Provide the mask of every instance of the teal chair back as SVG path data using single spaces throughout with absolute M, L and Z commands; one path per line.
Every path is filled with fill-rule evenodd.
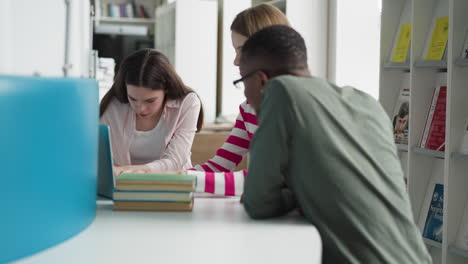
M 96 207 L 97 149 L 99 115 L 98 110 L 98 88 L 95 80 L 85 79 L 50 78 L 7 76 L 0 76 L 0 199 L 1 203 L 0 232 L 0 263 L 11 261 L 37 252 L 57 244 L 77 234 L 91 223 L 95 217 Z

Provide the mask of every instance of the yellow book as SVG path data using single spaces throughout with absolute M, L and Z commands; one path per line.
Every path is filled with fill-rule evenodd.
M 442 60 L 445 50 L 448 38 L 448 26 L 449 21 L 447 16 L 445 17 L 441 17 L 437 19 L 434 27 L 432 33 L 430 44 L 427 51 L 426 60 Z
M 401 63 L 406 62 L 411 40 L 411 23 L 406 23 L 408 24 L 403 24 L 401 25 L 399 34 L 395 49 L 394 48 L 394 53 L 392 58 L 391 61 Z

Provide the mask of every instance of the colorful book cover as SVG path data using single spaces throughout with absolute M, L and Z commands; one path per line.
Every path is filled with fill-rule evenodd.
M 427 51 L 426 60 L 442 60 L 445 51 L 448 38 L 448 28 L 449 20 L 447 16 L 445 17 L 438 17 L 433 28 L 431 40 Z
M 435 107 L 431 105 L 426 122 L 426 124 L 423 135 L 423 141 L 421 147 L 428 149 L 440 151 L 445 151 L 445 137 L 446 115 L 446 104 L 447 86 L 440 86 L 435 89 L 439 91 L 434 94 L 433 102 L 435 102 Z
M 411 23 L 401 24 L 400 30 L 398 35 L 398 39 L 396 45 L 392 59 L 391 62 L 403 63 L 407 61 L 407 57 L 410 45 L 411 37 Z
M 394 137 L 395 143 L 400 144 L 408 144 L 409 128 L 409 102 L 410 98 L 409 79 L 409 74 L 406 74 L 403 79 L 396 105 L 394 109 L 393 114 L 392 122 L 394 130 Z
M 123 201 L 114 201 L 114 210 L 119 211 L 192 211 L 194 203 L 192 199 L 191 201 L 187 202 L 145 202 Z
M 167 174 L 147 173 L 124 173 L 117 177 L 117 182 L 130 181 L 167 181 L 182 182 L 186 182 L 190 183 L 196 180 L 196 177 L 192 175 L 178 174 Z
M 426 219 L 423 232 L 423 237 L 439 242 L 442 242 L 443 218 L 443 202 L 444 198 L 443 191 L 443 184 L 435 184 L 433 194 L 430 203 L 430 205 Z

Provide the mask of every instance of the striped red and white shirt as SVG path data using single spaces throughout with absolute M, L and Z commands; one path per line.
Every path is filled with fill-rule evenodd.
M 241 162 L 243 158 L 249 151 L 250 144 L 254 134 L 257 129 L 258 125 L 257 117 L 253 109 L 246 100 L 239 107 L 240 112 L 236 120 L 234 127 L 226 141 L 216 152 L 215 156 L 203 164 L 197 165 L 189 170 L 206 172 L 205 174 L 201 173 L 196 173 L 198 182 L 197 192 L 204 192 L 229 196 L 236 195 L 240 195 L 243 189 L 244 176 L 247 170 L 231 173 L 237 166 Z

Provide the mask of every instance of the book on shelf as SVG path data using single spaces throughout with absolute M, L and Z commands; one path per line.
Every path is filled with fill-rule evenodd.
M 441 60 L 443 59 L 446 48 L 448 37 L 448 26 L 449 20 L 447 16 L 437 18 L 433 27 L 430 41 L 428 49 L 426 55 L 426 60 L 432 61 L 435 60 Z
M 395 143 L 400 144 L 408 144 L 409 128 L 409 108 L 410 98 L 409 77 L 409 73 L 404 73 L 404 74 L 398 98 L 394 108 L 393 114 L 392 121 L 394 132 L 394 137 Z
M 455 242 L 455 246 L 460 249 L 468 251 L 468 201 L 466 201 L 464 211 L 459 227 L 457 238 Z
M 122 201 L 114 201 L 114 210 L 119 211 L 192 211 L 194 202 L 192 199 L 189 203 L 171 202 L 144 202 Z
M 109 6 L 109 13 L 111 17 L 113 17 L 117 18 L 121 17 L 120 12 L 120 6 L 117 4 L 108 4 Z
M 143 5 L 134 3 L 101 3 L 99 7 L 100 11 L 102 17 L 123 18 L 150 18 L 150 16 L 146 9 Z
M 442 184 L 435 184 L 432 195 L 423 231 L 423 237 L 432 240 L 439 242 L 442 242 L 443 218 L 443 208 L 444 192 L 444 188 Z
M 403 8 L 401 13 L 399 25 L 393 43 L 391 55 L 390 60 L 392 62 L 399 63 L 403 63 L 407 62 L 409 57 L 408 55 L 410 50 L 411 34 L 411 1 L 405 1 L 405 4 Z
M 420 147 L 423 148 L 440 151 L 445 151 L 445 135 L 446 113 L 446 106 L 447 86 L 436 86 L 434 89 L 432 98 L 430 106 L 426 116 L 425 127 L 424 125 L 423 133 L 421 138 Z
M 463 136 L 461 148 L 460 152 L 464 154 L 468 155 L 468 119 L 465 124 Z
M 403 63 L 407 61 L 410 44 L 411 38 L 411 23 L 401 24 L 399 31 L 398 36 L 391 61 L 392 62 Z
M 431 163 L 431 168 L 426 172 L 430 174 L 427 182 L 420 182 L 425 186 L 427 186 L 424 191 L 424 199 L 423 199 L 419 209 L 418 224 L 422 234 L 424 232 L 425 226 L 427 219 L 428 214 L 431 205 L 435 187 L 437 184 L 443 185 L 444 181 L 444 160 L 440 159 L 434 159 Z

